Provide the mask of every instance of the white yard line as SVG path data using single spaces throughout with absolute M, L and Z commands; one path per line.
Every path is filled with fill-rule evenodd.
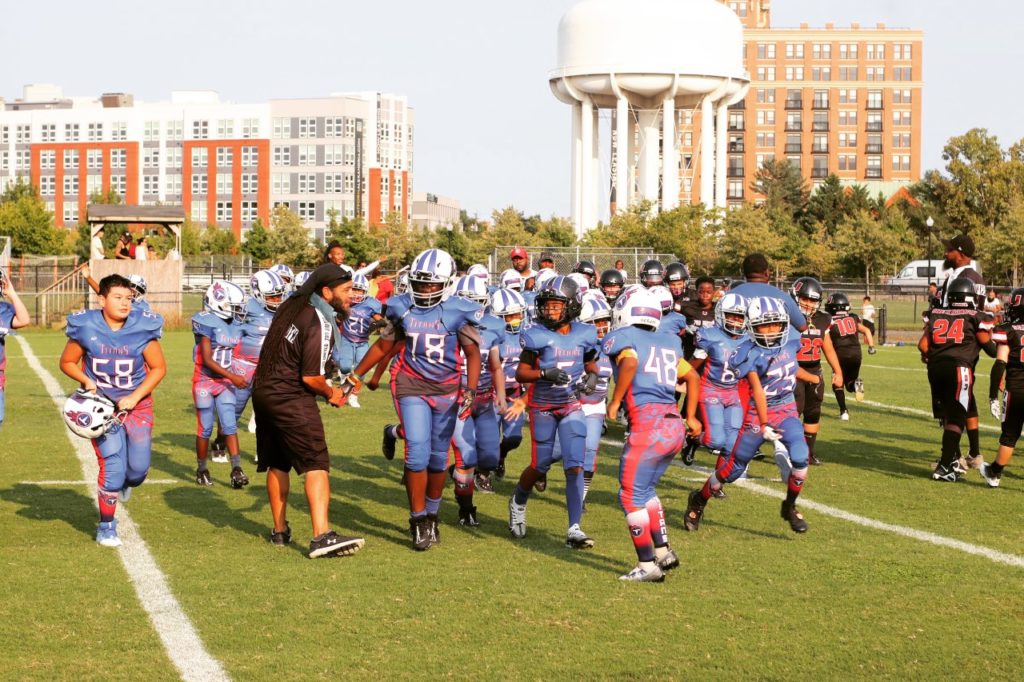
M 162 573 L 126 509 L 122 505 L 118 512 L 118 532 L 124 544 L 117 550 L 141 604 L 148 615 L 171 661 L 177 669 L 182 679 L 201 681 L 230 679 L 220 663 L 206 649 L 198 633 L 171 591 L 166 576 Z M 65 433 L 72 445 L 81 466 L 84 483 L 88 485 L 91 496 L 95 499 L 97 491 L 96 479 L 98 471 L 96 457 L 88 442 L 65 429 Z M 15 335 L 27 362 L 40 378 L 58 410 L 62 408 L 66 395 L 55 378 L 40 363 L 26 340 L 20 335 Z
M 886 523 L 813 501 L 802 495 L 799 499 L 800 507 L 869 528 L 928 543 L 936 546 L 950 548 L 969 554 L 985 558 L 993 562 L 1024 569 L 1024 556 L 1015 555 L 908 527 Z M 785 499 L 785 493 L 747 479 L 740 479 L 732 484 L 760 495 L 780 499 Z M 703 467 L 686 467 L 676 459 L 672 464 L 688 472 L 701 472 L 706 476 L 711 474 L 711 470 Z M 608 446 L 622 447 L 624 443 L 612 439 L 602 438 L 601 443 Z M 684 480 L 694 480 L 685 476 Z
M 848 406 L 865 405 L 895 412 L 916 416 L 926 417 L 930 420 L 934 421 L 932 413 L 924 410 L 894 405 L 886 404 L 869 400 L 864 400 L 859 403 L 852 399 L 848 395 L 847 402 Z M 997 432 L 1001 432 L 1001 428 L 980 422 L 979 429 Z M 835 396 L 830 393 L 826 393 L 825 397 L 830 400 L 835 400 Z M 984 420 L 984 415 L 987 415 L 987 411 L 979 417 Z M 855 417 L 851 417 L 851 424 L 854 423 Z M 979 404 L 979 411 L 985 406 Z
M 84 485 L 95 485 L 95 479 L 93 480 L 53 480 L 19 481 L 20 486 L 21 485 L 67 486 Z M 145 482 L 148 485 L 158 484 L 163 485 L 174 485 L 181 482 L 175 479 L 151 479 L 147 478 Z

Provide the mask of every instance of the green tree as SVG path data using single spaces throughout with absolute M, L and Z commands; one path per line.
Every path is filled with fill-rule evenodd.
M 17 183 L 9 184 L 0 199 L 0 234 L 11 237 L 11 252 L 15 257 L 26 254 L 47 255 L 59 255 L 73 252 L 74 240 L 65 231 L 55 227 L 53 216 L 46 208 L 35 187 L 26 184 L 19 179 Z
M 804 212 L 809 199 L 809 188 L 799 169 L 787 160 L 767 160 L 758 170 L 750 188 L 753 192 L 765 196 L 765 206 L 770 210 L 776 210 L 788 214 L 793 220 L 799 220 Z
M 98 191 L 94 192 L 88 196 L 88 204 L 113 205 L 119 205 L 123 203 L 123 197 L 114 190 L 110 189 L 105 193 Z
M 270 246 L 270 237 L 268 232 L 259 218 L 257 218 L 248 232 L 245 240 L 240 247 L 242 251 L 251 257 L 256 263 L 263 264 L 270 260 L 272 254 Z
M 271 216 L 270 249 L 274 260 L 293 267 L 310 268 L 320 262 L 320 251 L 311 241 L 309 231 L 297 215 L 284 206 L 276 206 Z
M 859 211 L 869 208 L 871 200 L 867 190 L 863 185 L 844 186 L 836 174 L 830 174 L 810 195 L 803 219 L 803 226 L 808 235 L 815 232 L 823 225 L 828 235 L 833 235 L 838 225 Z
M 849 267 L 859 270 L 868 284 L 877 283 L 878 276 L 886 271 L 893 272 L 904 262 L 913 256 L 916 248 L 914 241 L 905 217 L 897 211 L 892 211 L 878 219 L 867 211 L 861 211 L 842 223 L 837 230 L 834 242 L 835 247 L 842 261 Z
M 347 263 L 355 264 L 361 261 L 370 262 L 377 259 L 384 253 L 379 242 L 374 238 L 364 224 L 361 218 L 352 218 L 342 217 L 336 209 L 330 209 L 328 213 L 329 222 L 326 237 L 327 242 L 337 241 L 345 247 Z
M 722 221 L 719 245 L 719 257 L 718 272 L 726 274 L 738 274 L 741 262 L 748 254 L 761 253 L 767 257 L 773 270 L 778 271 L 781 260 L 785 258 L 786 238 L 778 232 L 767 210 L 750 206 L 744 206 L 736 210 L 728 212 Z
M 573 246 L 576 242 L 576 236 L 574 227 L 567 219 L 559 217 L 553 216 L 549 219 L 541 222 L 536 233 L 536 239 L 538 244 L 546 246 L 555 246 L 566 247 Z
M 209 223 L 201 233 L 200 238 L 202 252 L 207 254 L 218 255 L 226 255 L 233 254 L 237 252 L 238 243 L 232 230 L 219 228 L 218 226 Z

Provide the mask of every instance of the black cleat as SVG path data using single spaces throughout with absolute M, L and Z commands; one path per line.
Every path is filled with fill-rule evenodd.
M 474 506 L 466 509 L 459 509 L 459 523 L 461 526 L 472 527 L 478 527 L 480 524 L 476 515 L 478 509 Z
M 717 499 L 726 499 L 727 497 L 723 487 L 720 487 L 712 492 L 712 496 Z
M 391 434 L 391 430 L 396 425 L 390 424 L 384 427 L 382 442 L 382 453 L 387 460 L 393 460 L 395 456 L 396 442 L 396 438 Z
M 816 455 L 810 454 L 808 460 L 810 465 L 819 465 L 823 464 L 822 460 L 821 460 L 815 456 Z
M 781 517 L 789 522 L 791 529 L 797 533 L 803 533 L 808 530 L 808 526 L 803 516 L 797 508 L 795 503 L 791 504 L 784 500 L 781 507 Z
M 656 560 L 658 567 L 663 571 L 667 571 L 675 569 L 681 564 L 677 554 L 669 547 L 666 555 Z
M 700 444 L 698 440 L 689 438 L 686 438 L 685 444 L 681 452 L 681 459 L 684 465 L 690 466 L 694 463 L 696 454 Z
M 270 542 L 276 546 L 286 546 L 292 542 L 292 538 L 290 525 L 286 523 L 286 527 L 284 531 L 276 531 L 272 530 L 270 534 Z
M 493 494 L 494 490 L 492 476 L 490 473 L 477 473 L 475 477 L 475 488 L 482 493 L 489 494 Z
M 232 489 L 240 489 L 249 484 L 249 479 L 240 467 L 233 467 L 230 474 L 230 481 Z
M 207 486 L 212 486 L 212 479 L 208 469 L 197 469 L 196 476 L 195 480 L 198 485 Z
M 359 551 L 364 545 L 364 540 L 360 538 L 341 536 L 332 530 L 311 541 L 308 557 L 312 559 L 331 556 L 344 556 L 353 554 Z
M 430 521 L 425 515 L 421 517 L 411 517 L 409 521 L 410 525 L 410 534 L 414 549 L 418 551 L 424 551 L 433 546 L 432 537 L 432 525 Z
M 494 475 L 497 480 L 503 480 L 506 474 L 505 461 L 503 457 L 499 461 L 498 465 L 494 472 Z
M 440 544 L 441 540 L 440 541 L 439 523 L 437 515 L 428 514 L 426 518 L 427 518 L 429 525 L 429 534 L 431 546 Z
M 547 482 L 547 475 L 545 472 L 534 484 L 534 490 L 538 492 L 543 492 L 546 490 Z
M 684 521 L 684 526 L 686 530 L 692 532 L 697 531 L 705 509 L 705 503 L 698 489 L 690 493 L 688 500 L 688 504 Z
M 946 482 L 957 482 L 963 478 L 963 470 L 959 468 L 955 461 L 954 464 L 948 467 L 940 463 L 935 468 L 932 474 L 932 479 L 937 481 Z

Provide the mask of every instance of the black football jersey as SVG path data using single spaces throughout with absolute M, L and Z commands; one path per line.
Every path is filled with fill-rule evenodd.
M 985 314 L 973 309 L 955 308 L 937 308 L 930 311 L 926 331 L 929 340 L 928 363 L 951 363 L 961 366 L 973 367 L 979 355 L 980 346 L 977 340 L 977 332 L 987 327 Z
M 1009 322 L 996 326 L 991 337 L 997 344 L 1009 346 L 1009 357 L 1007 361 L 1005 377 L 1006 389 L 1019 395 L 1024 389 L 1024 324 L 1013 324 Z
M 696 331 L 702 327 L 715 325 L 714 306 L 706 309 L 702 308 L 698 302 L 693 300 L 683 302 L 677 306 L 677 311 L 686 317 L 687 323 L 687 332 L 683 338 L 684 357 L 688 360 L 694 357 Z
M 828 312 L 818 311 L 808 319 L 808 328 L 801 336 L 801 347 L 797 355 L 797 359 L 800 366 L 806 369 L 817 369 L 821 366 L 822 351 L 825 335 L 829 333 L 833 317 Z
M 854 314 L 840 312 L 832 317 L 829 332 L 837 355 L 848 356 L 859 356 L 861 352 L 858 328 L 861 323 L 860 318 Z

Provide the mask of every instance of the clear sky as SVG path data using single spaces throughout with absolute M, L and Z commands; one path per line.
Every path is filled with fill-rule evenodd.
M 482 216 L 510 204 L 528 213 L 568 215 L 570 109 L 551 96 L 546 77 L 554 65 L 558 19 L 575 0 L 391 0 L 387 1 L 235 0 L 113 1 L 49 0 L 6 3 L 0 25 L 0 98 L 18 98 L 25 83 L 56 83 L 70 96 L 126 91 L 143 100 L 167 99 L 173 89 L 216 89 L 228 101 L 251 102 L 275 98 L 319 96 L 346 90 L 379 90 L 406 95 L 416 110 L 415 189 L 459 198 L 467 209 Z M 973 126 L 988 127 L 1004 145 L 1024 137 L 1024 92 L 1019 86 L 1024 68 L 1023 8 L 1011 0 L 772 0 L 774 26 L 859 22 L 866 27 L 881 22 L 925 30 L 924 168 L 940 167 L 944 140 Z

